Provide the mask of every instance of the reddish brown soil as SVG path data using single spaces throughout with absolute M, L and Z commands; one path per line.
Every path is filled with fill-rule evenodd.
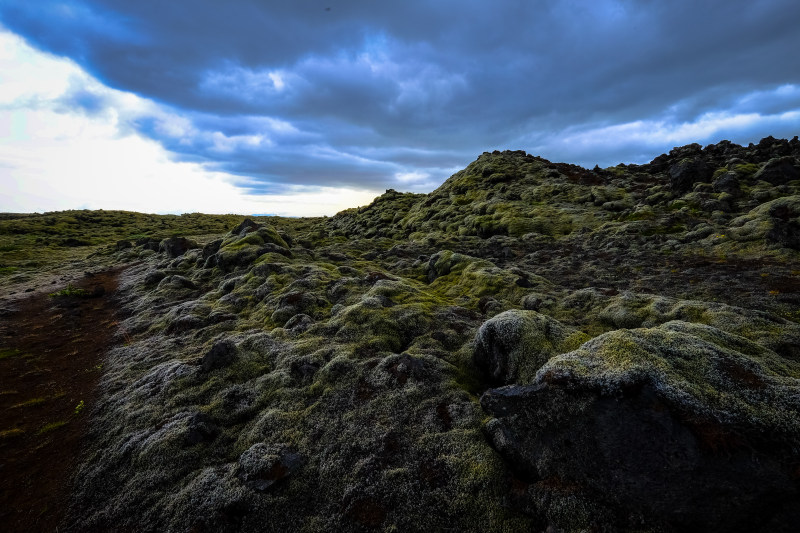
M 89 417 L 94 402 L 96 385 L 101 374 L 104 356 L 111 345 L 116 325 L 114 296 L 120 270 L 111 271 L 87 276 L 73 285 L 95 293 L 91 296 L 51 296 L 40 294 L 15 302 L 11 310 L 3 310 L 0 323 L 0 530 L 11 532 L 55 532 L 68 502 L 69 481 L 80 455 Z

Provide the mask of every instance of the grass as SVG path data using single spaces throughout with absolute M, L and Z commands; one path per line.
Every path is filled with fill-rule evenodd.
M 19 428 L 13 428 L 8 430 L 0 430 L 0 439 L 12 438 L 21 436 L 26 432 Z
M 67 424 L 67 421 L 55 421 L 57 422 L 48 423 L 38 430 L 37 435 L 42 435 L 49 432 L 57 429 Z
M 75 287 L 70 282 L 67 287 L 59 291 L 54 292 L 49 294 L 50 297 L 87 297 L 91 296 L 91 292 L 84 289 Z
M 20 355 L 23 353 L 19 350 L 14 348 L 2 348 L 0 351 L 0 360 Z
M 239 215 L 207 215 L 195 213 L 180 215 L 157 215 L 122 211 L 88 210 L 26 214 L 0 213 L 0 282 L 6 280 L 13 281 L 19 275 L 86 258 L 95 254 L 107 255 L 114 252 L 116 243 L 122 240 L 133 241 L 140 238 L 162 239 L 176 235 L 213 235 L 225 233 L 242 221 L 246 217 Z M 267 222 L 280 219 L 281 226 L 304 227 L 309 223 L 320 219 L 293 219 L 278 217 L 248 217 L 261 222 Z
M 44 403 L 47 399 L 39 397 L 40 398 L 33 398 L 12 406 L 12 408 L 29 407 L 40 405 Z

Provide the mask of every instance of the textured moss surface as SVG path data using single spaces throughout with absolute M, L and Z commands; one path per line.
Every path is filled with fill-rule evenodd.
M 615 394 L 646 380 L 687 417 L 729 424 L 791 446 L 800 443 L 797 408 L 800 350 L 800 244 L 797 240 L 800 182 L 782 179 L 776 153 L 797 163 L 798 142 L 767 139 L 748 148 L 727 144 L 679 148 L 647 164 L 589 170 L 514 152 L 486 153 L 427 196 L 388 191 L 368 206 L 349 210 L 328 219 L 264 219 L 184 230 L 202 246 L 173 258 L 145 242 L 96 249 L 108 263 L 133 263 L 124 276 L 119 346 L 108 357 L 87 456 L 77 475 L 69 527 L 75 531 L 116 527 L 141 531 L 430 531 L 588 530 L 600 523 L 620 526 L 613 508 L 596 505 L 591 496 L 552 480 L 521 488 L 515 472 L 485 437 L 487 416 L 477 400 L 494 383 L 569 383 Z M 0 230 L 30 221 L 2 221 Z

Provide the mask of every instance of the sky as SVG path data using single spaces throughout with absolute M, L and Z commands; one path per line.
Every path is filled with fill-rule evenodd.
M 428 193 L 485 151 L 511 149 L 588 167 L 647 162 L 678 145 L 729 140 L 744 145 L 770 135 L 785 139 L 800 134 L 800 4 L 797 0 L 459 0 L 380 2 L 373 0 L 196 0 L 177 2 L 158 0 L 0 0 L 0 212 L 27 212 L 72 209 L 121 209 L 161 213 L 191 212 L 330 216 L 345 208 L 364 205 L 387 188 Z

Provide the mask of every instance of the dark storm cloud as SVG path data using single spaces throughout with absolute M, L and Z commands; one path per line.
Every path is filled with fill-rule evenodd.
M 423 188 L 449 174 L 486 149 L 523 148 L 546 157 L 588 164 L 646 160 L 682 142 L 730 140 L 748 142 L 763 134 L 797 134 L 800 103 L 800 31 L 800 4 L 794 0 L 671 2 L 625 0 L 571 1 L 452 1 L 426 2 L 320 1 L 266 2 L 259 0 L 177 2 L 112 0 L 0 2 L 1 23 L 44 50 L 70 57 L 105 84 L 151 99 L 189 123 L 176 130 L 164 116 L 138 117 L 133 125 L 185 160 L 208 162 L 215 169 L 246 176 L 249 190 L 277 192 L 283 184 Z M 87 112 L 97 112 L 104 102 L 77 87 L 63 101 Z M 764 120 L 723 120 L 739 114 L 757 114 Z

